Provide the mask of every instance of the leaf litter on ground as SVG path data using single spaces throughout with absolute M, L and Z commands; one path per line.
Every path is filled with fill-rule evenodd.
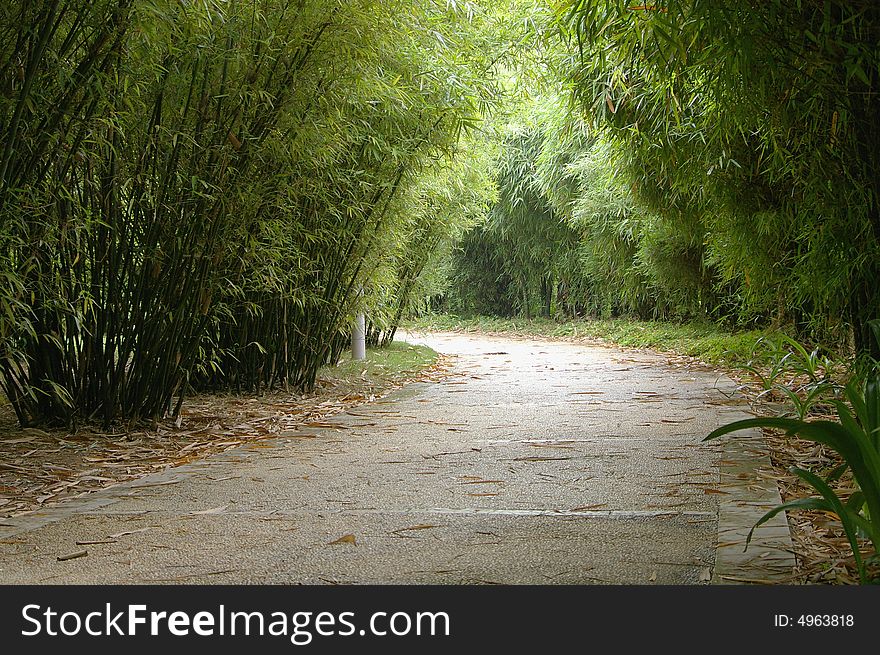
M 370 376 L 333 377 L 332 368 L 326 369 L 312 393 L 273 391 L 260 396 L 204 394 L 187 399 L 179 416 L 162 421 L 153 427 L 106 431 L 88 425 L 74 432 L 61 429 L 19 428 L 9 404 L 0 404 L 0 519 L 26 514 L 72 497 L 80 496 L 261 440 L 296 436 L 299 430 L 307 426 L 320 427 L 331 417 L 350 408 L 383 398 L 396 389 L 415 381 L 439 380 L 456 375 L 450 371 L 453 357 L 440 355 L 434 364 L 417 372 L 392 373 L 372 371 Z M 158 484 L 173 484 L 181 480 L 170 480 Z
M 838 518 L 819 511 L 786 512 L 792 540 L 792 552 L 797 563 L 792 575 L 784 580 L 784 584 L 858 584 L 859 578 L 853 557 L 846 535 Z M 789 469 L 793 467 L 815 471 L 831 471 L 843 462 L 838 455 L 821 444 L 786 435 L 779 431 L 764 430 L 764 438 L 769 450 L 771 469 L 756 469 L 755 474 L 758 479 L 772 481 L 777 485 L 783 502 L 817 495 L 815 491 Z M 778 415 L 780 405 L 774 402 L 773 394 L 767 394 L 755 377 L 748 376 L 741 371 L 727 371 L 739 385 L 739 389 L 746 397 L 755 415 Z M 856 489 L 851 474 L 847 473 L 841 476 L 833 486 L 839 497 L 845 502 Z M 832 414 L 827 406 L 819 404 L 807 416 L 808 420 L 836 420 L 836 415 Z M 803 379 L 792 377 L 783 381 L 792 388 L 804 383 Z M 863 540 L 862 547 L 868 543 Z

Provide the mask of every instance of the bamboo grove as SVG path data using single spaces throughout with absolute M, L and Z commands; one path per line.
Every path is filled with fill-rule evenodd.
M 190 389 L 257 391 L 271 386 L 310 387 L 320 366 L 337 357 L 353 312 L 370 301 L 405 306 L 417 271 L 404 269 L 469 221 L 488 185 L 472 170 L 472 185 L 432 189 L 451 169 L 468 170 L 456 157 L 465 134 L 493 99 L 490 70 L 496 54 L 486 38 L 488 17 L 444 3 L 311 0 L 43 0 L 4 3 L 0 11 L 0 296 L 0 382 L 22 425 L 155 420 L 177 412 Z
M 866 325 L 880 313 L 880 231 L 877 96 L 880 12 L 873 2 L 748 2 L 689 0 L 641 5 L 614 0 L 547 3 L 533 0 L 478 3 L 438 0 L 18 0 L 0 5 L 0 383 L 22 425 L 153 421 L 177 413 L 190 391 L 260 392 L 273 387 L 309 389 L 320 367 L 340 357 L 354 313 L 367 309 L 371 342 L 387 343 L 404 317 L 429 305 L 462 313 L 586 315 L 723 321 L 734 325 L 787 324 L 801 336 L 879 356 Z
M 619 0 L 582 0 L 552 4 L 560 38 L 545 50 L 545 67 L 552 81 L 543 81 L 503 128 L 508 146 L 497 162 L 500 200 L 486 223 L 467 235 L 456 259 L 445 307 L 459 313 L 590 315 L 722 321 L 733 327 L 775 325 L 838 352 L 880 355 L 867 324 L 880 315 L 880 189 L 878 182 L 878 84 L 880 76 L 880 7 L 876 2 L 840 2 L 688 0 L 636 3 Z
M 871 1 L 840 2 L 695 0 L 642 3 L 598 0 L 562 3 L 558 8 L 572 47 L 564 67 L 575 101 L 613 151 L 615 171 L 641 209 L 654 214 L 653 222 L 668 234 L 693 235 L 692 248 L 729 309 L 740 320 L 776 320 L 818 340 L 848 340 L 855 351 L 880 356 L 868 324 L 880 314 L 880 191 L 878 171 L 878 84 L 880 77 L 880 5 Z

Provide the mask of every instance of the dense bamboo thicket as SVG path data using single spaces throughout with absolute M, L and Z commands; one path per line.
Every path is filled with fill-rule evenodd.
M 336 353 L 346 322 L 387 253 L 407 229 L 394 226 L 429 199 L 403 192 L 452 163 L 456 142 L 491 101 L 493 51 L 483 36 L 489 17 L 440 3 L 298 0 L 252 0 L 181 3 L 174 0 L 45 0 L 7 3 L 0 11 L 0 132 L 3 151 L 0 184 L 3 313 L 0 319 L 0 381 L 22 424 L 157 419 L 177 409 L 189 388 L 258 389 L 279 384 L 309 387 L 319 367 Z
M 577 234 L 561 220 L 544 193 L 538 188 L 534 170 L 544 135 L 539 126 L 514 124 L 507 129 L 495 171 L 498 188 L 498 198 L 485 222 L 468 234 L 456 262 L 456 302 L 479 311 L 510 315 L 519 311 L 526 316 L 538 313 L 549 316 L 557 281 L 566 276 L 562 266 L 565 256 L 577 243 Z
M 564 94 L 552 94 L 528 102 L 504 129 L 503 148 L 494 168 L 499 197 L 487 220 L 466 234 L 455 257 L 451 286 L 444 299 L 446 307 L 456 312 L 511 316 L 608 316 L 633 315 L 643 319 L 723 318 L 729 311 L 730 296 L 708 258 L 704 245 L 705 229 L 698 224 L 674 222 L 640 202 L 618 167 L 619 157 L 611 143 L 572 111 Z
M 369 310 L 368 342 L 375 345 L 385 345 L 394 339 L 397 328 L 403 319 L 426 309 L 426 300 L 447 288 L 452 259 L 464 232 L 482 222 L 495 195 L 495 189 L 489 171 L 491 159 L 481 143 L 468 140 L 462 146 L 466 154 L 431 169 L 399 197 L 395 210 L 401 212 L 401 219 L 392 223 L 401 233 L 392 241 L 397 247 L 385 252 L 377 275 L 372 276 L 370 286 L 364 290 Z
M 873 2 L 761 2 L 670 0 L 646 4 L 609 0 L 558 3 L 553 19 L 537 13 L 539 24 L 561 26 L 562 40 L 542 41 L 543 65 L 533 86 L 540 90 L 521 103 L 502 130 L 509 145 L 496 164 L 501 201 L 492 211 L 492 219 L 465 236 L 445 308 L 467 313 L 584 315 L 713 320 L 736 326 L 775 325 L 838 352 L 880 354 L 867 325 L 880 314 L 880 176 L 877 171 L 880 10 Z M 535 71 L 518 70 L 520 80 Z
M 877 162 L 878 9 L 870 3 L 668 2 L 637 6 L 615 0 L 548 5 L 522 0 L 488 3 L 379 0 L 19 0 L 0 5 L 0 382 L 21 423 L 134 422 L 174 415 L 191 389 L 258 392 L 271 387 L 309 388 L 321 366 L 339 357 L 355 312 L 368 310 L 371 342 L 388 342 L 403 317 L 439 296 L 449 310 L 480 313 L 700 318 L 739 323 L 788 323 L 805 336 L 870 351 L 867 323 L 880 312 L 880 219 Z
M 639 204 L 657 215 L 667 229 L 680 233 L 692 230 L 705 247 L 704 263 L 713 267 L 740 319 L 756 318 L 790 324 L 804 334 L 827 341 L 849 333 L 856 350 L 880 355 L 867 323 L 880 315 L 880 204 L 878 90 L 880 79 L 880 7 L 874 2 L 816 2 L 708 0 L 667 1 L 638 5 L 614 0 L 563 3 L 559 16 L 569 28 L 572 57 L 563 68 L 575 93 L 577 106 L 613 146 L 618 174 L 629 185 Z

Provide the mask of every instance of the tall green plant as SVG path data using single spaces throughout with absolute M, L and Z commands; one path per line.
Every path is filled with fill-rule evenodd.
M 847 321 L 858 350 L 880 355 L 865 326 L 880 310 L 880 292 L 877 287 L 880 240 L 880 121 L 878 115 L 880 8 L 876 3 L 833 0 L 826 2 L 679 0 L 640 4 L 613 0 L 576 0 L 560 4 L 560 15 L 577 50 L 570 62 L 569 77 L 582 107 L 614 144 L 641 201 L 671 222 L 686 220 L 703 224 L 709 260 L 719 272 L 724 285 L 733 288 L 744 316 L 788 321 L 826 338 L 839 335 Z
M 319 367 L 334 356 L 363 287 L 369 285 L 407 223 L 396 202 L 431 163 L 448 155 L 491 106 L 494 94 L 492 22 L 496 17 L 455 4 L 324 0 L 211 0 L 194 4 L 168 0 L 42 0 L 32 3 L 6 3 L 0 12 L 0 211 L 0 381 L 22 424 L 151 421 L 177 411 L 190 387 L 250 390 L 278 384 L 310 387 Z
M 47 414 L 66 416 L 75 401 L 77 381 L 71 377 L 69 365 L 84 356 L 80 344 L 66 342 L 66 335 L 79 330 L 82 316 L 72 305 L 89 308 L 88 287 L 70 280 L 89 266 L 82 255 L 84 224 L 72 216 L 73 208 L 85 205 L 88 191 L 80 182 L 90 152 L 118 144 L 114 122 L 107 119 L 114 79 L 119 73 L 122 45 L 128 37 L 133 15 L 131 0 L 42 1 L 5 3 L 0 10 L 0 229 L 0 383 L 21 423 L 26 425 Z M 89 167 L 90 180 L 98 184 L 107 180 L 108 172 Z
M 841 456 L 846 469 L 850 470 L 859 488 L 844 502 L 832 487 L 835 478 L 842 474 L 844 469 L 838 469 L 826 478 L 804 469 L 792 466 L 791 471 L 817 491 L 821 497 L 796 499 L 778 506 L 761 517 L 748 535 L 747 544 L 756 528 L 781 512 L 789 510 L 816 510 L 830 512 L 839 517 L 849 542 L 862 583 L 869 582 L 869 571 L 859 543 L 859 536 L 867 536 L 873 549 L 870 559 L 880 563 L 880 367 L 875 365 L 874 371 L 861 383 L 851 382 L 846 388 L 845 395 L 852 409 L 841 401 L 835 401 L 839 422 L 822 420 L 809 421 L 781 418 L 760 418 L 737 421 L 714 430 L 705 439 L 710 440 L 740 430 L 752 428 L 774 428 L 825 445 Z M 880 322 L 875 321 L 871 324 L 876 337 L 880 341 Z
M 443 197 L 460 194 L 459 183 L 447 177 L 441 190 L 424 187 L 433 170 L 457 156 L 457 144 L 493 99 L 493 80 L 483 74 L 491 64 L 492 49 L 478 49 L 474 42 L 487 32 L 487 17 L 481 13 L 466 16 L 453 6 L 394 4 L 394 11 L 348 14 L 338 25 L 347 56 L 326 50 L 307 102 L 280 137 L 270 155 L 280 173 L 273 185 L 257 181 L 254 229 L 241 229 L 235 242 L 248 244 L 223 262 L 233 270 L 226 277 L 235 281 L 222 290 L 214 327 L 203 342 L 207 360 L 194 380 L 199 387 L 257 390 L 277 384 L 310 388 L 320 366 L 334 358 L 354 311 L 369 308 L 374 323 L 392 332 L 415 292 L 417 281 L 436 247 L 456 231 L 457 220 L 443 211 Z M 292 147 L 284 142 L 291 133 L 296 136 Z M 454 80 L 440 71 L 455 71 Z
M 46 125 L 37 114 L 23 118 L 23 132 L 35 140 L 60 141 L 63 158 L 44 152 L 34 166 L 45 174 L 44 181 L 20 180 L 15 191 L 21 196 L 39 192 L 40 203 L 12 208 L 29 217 L 20 223 L 19 244 L 8 252 L 4 263 L 23 273 L 31 326 L 8 338 L 4 385 L 22 423 L 46 422 L 67 423 L 91 419 L 136 421 L 160 418 L 182 400 L 213 299 L 216 267 L 238 218 L 240 192 L 259 167 L 262 145 L 291 109 L 295 84 L 335 15 L 313 5 L 296 10 L 288 4 L 207 2 L 193 7 L 168 0 L 134 1 L 109 24 L 130 24 L 111 44 L 89 101 L 64 110 L 70 117 Z M 53 33 L 61 52 L 72 42 L 89 45 L 76 34 L 82 22 L 58 21 Z M 12 160 L 19 167 L 35 148 L 22 142 L 12 149 Z M 44 52 L 37 65 L 58 71 L 55 60 Z M 78 2 L 58 2 L 59 15 L 69 15 Z M 75 77 L 80 68 L 72 61 L 73 73 L 63 67 L 54 75 Z

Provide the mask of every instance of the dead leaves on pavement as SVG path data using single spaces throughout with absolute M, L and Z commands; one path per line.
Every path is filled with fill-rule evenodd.
M 338 427 L 327 419 L 346 409 L 378 399 L 409 382 L 441 379 L 449 373 L 451 358 L 441 356 L 436 364 L 415 375 L 368 381 L 323 378 L 313 394 L 274 392 L 259 397 L 204 395 L 188 399 L 178 419 L 161 422 L 156 428 L 108 433 L 85 428 L 73 433 L 62 430 L 20 429 L 8 405 L 0 406 L 0 519 L 33 511 L 62 499 L 87 493 L 247 444 L 278 437 L 310 437 L 298 431 L 305 427 Z M 173 480 L 158 484 L 174 484 Z

